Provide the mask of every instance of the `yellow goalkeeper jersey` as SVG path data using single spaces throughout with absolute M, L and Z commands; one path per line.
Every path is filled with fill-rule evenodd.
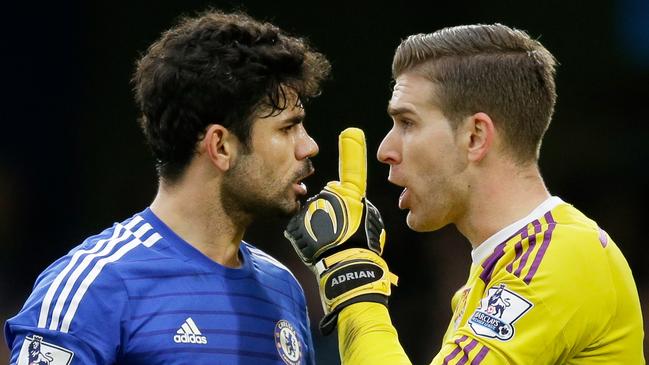
M 552 196 L 526 217 L 496 233 L 472 252 L 473 262 L 467 282 L 452 298 L 453 316 L 444 338 L 441 350 L 431 364 L 483 364 L 622 364 L 627 365 L 644 364 L 642 345 L 643 329 L 639 299 L 632 274 L 620 250 L 605 232 L 575 208 Z M 344 364 L 372 364 L 409 364 L 386 311 L 374 304 L 360 303 L 346 308 L 339 319 L 341 356 Z

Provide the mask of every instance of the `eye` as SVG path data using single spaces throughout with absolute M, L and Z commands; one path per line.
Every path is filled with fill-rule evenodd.
M 401 118 L 396 121 L 396 122 L 399 127 L 403 129 L 408 129 L 414 126 L 414 122 L 409 119 L 401 119 Z
M 291 124 L 286 126 L 285 126 L 280 129 L 283 133 L 289 133 L 294 129 L 297 124 Z

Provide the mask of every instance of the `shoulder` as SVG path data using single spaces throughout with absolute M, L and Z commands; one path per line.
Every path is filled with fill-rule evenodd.
M 560 204 L 527 226 L 509 240 L 503 247 L 498 258 L 499 276 L 548 304 L 555 303 L 562 309 L 569 302 L 577 308 L 587 304 L 600 303 L 604 304 L 613 299 L 613 294 L 609 269 L 611 264 L 607 252 L 607 244 L 612 244 L 605 233 L 595 223 L 569 204 Z
M 617 263 L 615 259 L 618 255 L 615 245 L 606 234 L 596 223 L 568 204 L 560 204 L 526 226 L 504 243 L 498 246 L 482 265 L 484 269 L 480 278 L 485 282 L 485 290 L 479 307 L 500 313 L 515 314 L 522 319 L 516 323 L 522 335 L 524 328 L 534 329 L 535 334 L 542 328 L 549 332 L 561 333 L 562 341 L 574 346 L 580 346 L 603 333 L 615 314 L 618 307 L 618 296 L 612 274 Z
M 581 281 L 593 280 L 601 277 L 609 270 L 602 270 L 602 268 L 609 265 L 607 250 L 609 240 L 608 236 L 597 224 L 571 205 L 561 204 L 550 212 L 551 220 L 548 224 L 549 238 L 544 261 L 546 261 L 547 269 L 562 272 L 570 278 Z
M 521 279 L 525 284 L 529 285 L 540 280 L 549 281 L 554 281 L 558 284 L 567 280 L 576 281 L 587 280 L 584 276 L 585 270 L 592 273 L 591 279 L 598 277 L 602 265 L 606 265 L 606 254 L 604 250 L 608 237 L 595 223 L 569 204 L 561 204 L 530 223 L 497 249 L 499 263 L 504 270 Z
M 99 258 L 104 263 L 110 263 L 118 261 L 131 259 L 133 253 L 146 253 L 147 249 L 157 244 L 162 238 L 144 218 L 139 213 L 121 222 L 114 223 L 111 227 L 107 228 L 100 233 L 87 238 L 79 245 L 70 251 L 66 257 L 73 259 L 76 257 L 92 255 L 93 258 Z
M 124 221 L 116 224 L 96 235 L 90 236 L 64 256 L 57 260 L 40 274 L 32 292 L 19 316 L 22 323 L 36 323 L 40 327 L 67 332 L 73 322 L 84 316 L 94 316 L 105 309 L 117 315 L 119 308 L 125 307 L 128 296 L 122 278 L 131 266 L 135 268 L 150 260 L 152 250 L 148 249 L 161 238 L 142 218 L 136 215 Z M 140 262 L 140 265 L 123 265 L 135 261 Z M 108 296 L 111 301 L 105 301 Z
M 260 249 L 246 242 L 242 242 L 242 248 L 248 252 L 249 254 L 255 269 L 270 275 L 275 278 L 285 281 L 292 286 L 296 286 L 301 289 L 299 282 L 289 268 L 273 257 Z
M 39 275 L 33 290 L 20 312 L 6 322 L 5 331 L 13 346 L 31 334 L 38 335 L 47 340 L 55 337 L 60 345 L 75 348 L 81 358 L 81 353 L 96 352 L 111 358 L 114 349 L 119 347 L 122 332 L 120 325 L 128 321 L 130 301 L 129 288 L 125 282 L 125 278 L 146 274 L 151 276 L 170 265 L 160 265 L 160 259 L 169 259 L 164 250 L 165 241 L 139 213 L 88 238 L 53 263 Z M 85 344 L 94 350 L 81 350 Z

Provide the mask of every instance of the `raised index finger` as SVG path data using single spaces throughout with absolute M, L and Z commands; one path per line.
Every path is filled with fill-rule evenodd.
M 361 196 L 365 196 L 366 190 L 367 168 L 367 159 L 366 155 L 367 151 L 364 133 L 360 128 L 346 128 L 339 136 L 339 176 L 341 184 L 347 187 L 356 189 Z

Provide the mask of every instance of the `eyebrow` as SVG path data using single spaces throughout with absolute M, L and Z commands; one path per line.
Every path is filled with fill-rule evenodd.
M 408 113 L 412 114 L 416 114 L 416 113 L 412 108 L 406 107 L 394 107 L 388 103 L 387 112 L 390 116 L 395 116 Z
M 284 123 L 297 124 L 304 122 L 305 117 L 305 113 L 301 113 L 299 114 L 286 119 L 283 121 Z

